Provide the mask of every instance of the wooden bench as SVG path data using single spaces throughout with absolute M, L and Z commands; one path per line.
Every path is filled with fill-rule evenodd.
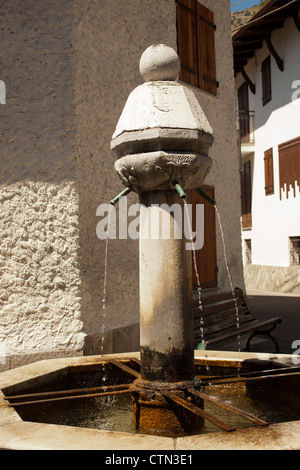
M 234 294 L 229 292 L 206 296 L 202 296 L 201 302 L 203 309 L 199 310 L 199 304 L 198 300 L 194 302 L 194 345 L 195 349 L 202 349 L 217 344 L 229 342 L 236 337 L 250 334 L 245 350 L 249 350 L 251 339 L 257 335 L 266 335 L 273 341 L 276 347 L 276 352 L 279 352 L 279 346 L 277 342 L 271 335 L 271 333 L 277 325 L 283 321 L 280 317 L 276 317 L 263 321 L 257 320 L 249 311 L 241 289 L 236 288 Z M 206 344 L 202 345 L 202 338 Z M 239 321 L 239 328 L 237 324 L 237 318 Z

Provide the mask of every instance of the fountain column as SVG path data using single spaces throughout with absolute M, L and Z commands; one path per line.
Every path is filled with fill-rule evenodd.
M 193 323 L 192 314 L 192 252 L 185 247 L 188 241 L 184 235 L 184 226 L 185 214 L 183 198 L 200 185 L 210 170 L 212 161 L 207 152 L 213 141 L 212 130 L 192 90 L 177 82 L 180 68 L 179 58 L 173 49 L 163 44 L 158 44 L 147 48 L 140 59 L 140 72 L 146 83 L 139 86 L 130 94 L 113 135 L 111 146 L 118 158 L 115 163 L 115 168 L 121 180 L 126 187 L 138 193 L 141 206 L 140 221 L 140 328 L 141 375 L 140 386 L 157 390 L 170 387 L 181 390 L 184 383 L 191 384 L 194 380 Z M 164 219 L 165 226 L 158 222 L 160 217 Z M 162 228 L 166 226 L 171 231 L 167 234 Z
M 192 310 L 192 262 L 191 251 L 185 249 L 185 242 L 183 226 L 185 212 L 182 200 L 175 191 L 153 191 L 141 193 L 140 200 L 142 206 L 142 220 L 146 223 L 150 219 L 148 238 L 140 236 L 140 337 L 141 369 L 142 379 L 150 381 L 177 382 L 194 379 L 194 364 Z M 168 229 L 170 233 L 163 233 L 164 228 Z M 174 213 L 169 212 L 169 208 L 174 208 Z

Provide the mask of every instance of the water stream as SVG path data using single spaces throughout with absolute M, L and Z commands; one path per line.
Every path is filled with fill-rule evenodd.
M 104 266 L 104 279 L 103 283 L 102 306 L 102 313 L 101 332 L 102 336 L 101 337 L 101 344 L 100 349 L 102 357 L 104 356 L 104 345 L 105 333 L 106 311 L 106 306 L 107 288 L 108 266 L 108 255 L 109 239 L 109 235 L 111 215 L 111 211 L 109 211 L 108 216 L 107 228 L 105 242 Z M 107 380 L 107 375 L 105 372 L 105 363 L 103 363 L 103 374 L 102 381 L 104 384 Z
M 104 350 L 104 335 L 106 315 L 107 280 L 108 274 L 108 258 L 109 236 L 111 212 L 109 212 L 108 216 L 107 229 L 105 243 L 104 268 L 103 297 L 102 295 L 102 326 L 101 330 L 102 332 L 101 353 L 103 356 Z M 188 205 L 185 199 L 183 199 L 186 220 L 188 224 L 189 234 L 189 238 L 191 243 L 192 249 L 193 265 L 197 283 L 198 305 L 200 312 L 203 312 L 202 295 L 202 291 L 198 265 L 197 267 L 196 251 L 192 233 L 192 224 Z M 239 330 L 240 324 L 238 306 L 231 275 L 230 273 L 223 228 L 219 211 L 215 204 L 214 206 L 220 230 L 223 249 L 225 266 L 231 290 L 235 305 L 237 330 Z M 198 347 L 201 349 L 206 349 L 206 344 L 204 334 L 204 321 L 202 316 L 200 314 L 200 334 L 201 340 Z M 241 352 L 241 338 L 239 334 L 237 337 L 238 345 L 238 352 Z
M 201 313 L 203 311 L 202 296 L 202 292 L 199 272 L 197 264 L 195 245 L 193 240 L 192 233 L 192 226 L 189 212 L 187 203 L 185 199 L 183 199 L 185 211 L 186 219 L 188 223 L 189 232 L 190 238 L 189 236 L 192 247 L 193 263 L 193 264 L 197 282 L 198 302 L 198 307 Z M 200 317 L 200 338 L 201 336 L 200 346 L 202 349 L 206 349 L 206 345 L 204 337 L 204 323 L 202 315 Z
M 230 272 L 226 249 L 224 234 L 220 214 L 216 205 L 214 205 L 215 211 L 217 218 L 220 230 L 223 249 L 225 266 L 229 282 L 232 295 L 234 300 L 236 315 L 236 324 L 238 331 L 240 328 L 240 323 L 238 307 L 237 300 L 235 296 L 235 292 Z M 193 264 L 197 282 L 198 302 L 198 307 L 201 313 L 203 311 L 202 296 L 201 284 L 200 280 L 199 269 L 197 265 L 196 252 L 194 243 L 192 237 L 192 229 L 190 217 L 186 200 L 183 200 L 185 209 L 186 217 L 188 223 L 191 245 L 192 243 Z M 206 349 L 206 344 L 204 334 L 204 321 L 202 316 L 200 316 L 200 334 L 201 340 L 198 347 L 201 349 Z M 241 338 L 238 334 L 237 339 L 238 344 L 237 345 L 238 352 L 242 351 L 241 350 Z
M 235 296 L 235 293 L 231 276 L 229 268 L 228 260 L 226 251 L 226 247 L 224 235 L 220 214 L 216 205 L 214 205 L 215 210 L 220 230 L 223 248 L 224 257 L 225 265 L 231 290 L 235 305 L 236 317 L 236 323 L 238 331 L 240 328 L 240 323 L 238 307 L 237 300 Z M 238 352 L 242 351 L 241 350 L 241 336 L 239 335 L 237 336 L 238 346 Z
M 104 277 L 103 288 L 102 305 L 102 309 L 104 310 L 106 309 L 106 305 L 107 285 L 107 281 L 108 261 L 108 252 L 109 238 L 108 233 L 105 242 L 105 247 L 104 266 Z

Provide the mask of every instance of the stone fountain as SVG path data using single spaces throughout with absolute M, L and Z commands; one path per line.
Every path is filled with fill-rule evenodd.
M 131 93 L 123 110 L 112 139 L 111 146 L 117 156 L 115 168 L 126 188 L 113 202 L 114 205 L 121 196 L 131 191 L 138 193 L 140 202 L 140 352 L 115 355 L 66 358 L 38 362 L 0 374 L 0 449 L 88 449 L 135 450 L 250 449 L 299 449 L 300 421 L 281 422 L 267 426 L 267 422 L 205 393 L 198 372 L 216 366 L 228 370 L 236 369 L 243 375 L 244 365 L 261 362 L 275 368 L 267 371 L 276 384 L 279 376 L 288 376 L 288 385 L 298 378 L 290 356 L 216 351 L 194 351 L 192 312 L 192 253 L 187 248 L 181 220 L 169 208 L 179 207 L 185 215 L 185 203 L 190 191 L 198 187 L 209 172 L 212 162 L 207 153 L 213 142 L 212 130 L 193 92 L 176 81 L 180 66 L 177 54 L 173 49 L 161 44 L 149 47 L 141 57 L 140 70 L 145 82 Z M 45 422 L 39 407 L 47 414 L 46 406 L 58 403 L 59 411 L 75 403 L 70 413 L 76 416 L 87 401 L 118 394 L 131 396 L 133 405 L 131 412 L 137 433 L 92 429 L 89 425 L 63 424 L 50 414 Z M 254 427 L 238 430 L 203 410 L 204 398 L 252 423 Z M 223 431 L 210 434 L 201 434 L 202 420 L 208 420 Z M 165 237 L 159 221 L 161 215 L 170 227 L 169 237 Z M 79 385 L 81 375 L 92 378 L 88 386 Z M 246 380 L 258 379 L 256 371 L 244 373 Z M 288 367 L 292 370 L 291 374 L 280 374 L 283 368 L 285 373 Z M 274 378 L 275 370 L 280 373 Z M 155 237 L 151 237 L 154 227 Z M 103 373 L 107 382 L 103 383 Z

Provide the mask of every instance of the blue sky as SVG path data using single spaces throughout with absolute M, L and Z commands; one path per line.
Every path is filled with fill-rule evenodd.
M 232 12 L 241 11 L 256 5 L 260 4 L 260 0 L 245 0 L 240 3 L 237 2 L 239 2 L 239 0 L 231 0 L 231 10 Z M 236 3 L 238 3 L 239 4 L 235 5 Z M 235 6 L 233 7 L 234 4 Z

